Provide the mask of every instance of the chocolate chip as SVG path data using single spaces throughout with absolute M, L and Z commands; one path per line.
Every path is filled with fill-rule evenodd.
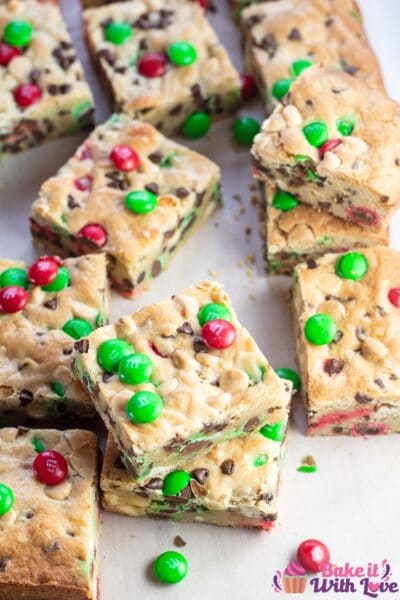
M 334 21 L 333 17 L 329 16 L 331 17 L 328 17 L 325 21 L 325 25 L 326 27 L 330 27 L 333 23 Z
M 199 337 L 195 337 L 193 343 L 193 349 L 195 353 L 208 352 L 208 348 L 206 344 L 203 340 L 203 339 Z
M 30 428 L 23 426 L 19 426 L 17 427 L 18 433 L 18 437 L 25 434 L 30 432 Z
M 278 44 L 275 36 L 273 33 L 268 33 L 259 43 L 255 44 L 266 51 L 270 59 L 274 57 L 276 52 L 278 48 Z
M 395 160 L 395 164 L 396 166 L 400 166 L 400 158 L 396 158 Z
M 68 194 L 67 200 L 67 204 L 69 209 L 72 210 L 75 208 L 79 208 L 80 206 L 80 205 L 75 199 L 72 195 L 73 194 Z
M 162 269 L 161 263 L 159 260 L 155 260 L 153 263 L 151 271 L 152 276 L 155 277 L 156 277 L 161 273 Z
M 332 433 L 337 434 L 341 434 L 343 431 L 343 427 L 339 426 L 334 426 L 332 429 Z
M 56 310 L 57 308 L 58 302 L 56 297 L 53 298 L 47 301 L 43 304 L 43 306 L 51 310 Z
M 260 419 L 256 416 L 251 418 L 244 424 L 243 429 L 243 431 L 247 433 L 252 431 L 257 427 L 260 425 Z
M 74 348 L 77 352 L 82 353 L 87 353 L 89 349 L 89 342 L 87 338 L 82 338 L 84 339 L 79 340 L 74 343 Z
M 125 467 L 122 461 L 120 456 L 118 456 L 115 461 L 114 464 L 114 468 L 118 469 L 119 470 L 125 469 Z
M 26 406 L 32 402 L 33 400 L 33 393 L 28 390 L 24 389 L 19 392 L 20 404 L 22 406 Z
M 365 330 L 361 327 L 356 327 L 355 331 L 355 335 L 358 340 L 362 342 L 363 340 L 364 342 L 367 336 Z
M 160 29 L 161 30 L 166 28 L 173 23 L 174 11 L 165 9 L 162 9 L 158 11 L 153 11 L 144 13 L 133 23 L 133 27 L 142 30 Z
M 259 494 L 258 499 L 268 503 L 272 502 L 274 495 L 271 493 L 262 493 L 264 494 Z
M 332 358 L 334 359 L 327 359 L 324 363 L 323 369 L 330 377 L 336 374 L 339 374 L 343 369 L 346 363 L 342 360 Z
M 103 383 L 108 383 L 111 379 L 113 377 L 113 373 L 104 372 L 102 375 L 102 379 Z
M 381 195 L 380 198 L 381 203 L 385 204 L 389 202 L 389 196 L 385 195 Z
M 355 400 L 360 404 L 367 404 L 371 402 L 373 402 L 373 398 L 366 394 L 361 392 L 357 392 L 355 396 Z
M 44 553 L 47 554 L 51 554 L 53 553 L 61 550 L 61 546 L 59 542 L 57 541 L 55 541 L 51 543 L 44 546 L 43 549 Z
M 158 478 L 152 478 L 149 482 L 144 485 L 145 488 L 151 490 L 161 490 L 163 486 L 163 481 L 161 478 L 157 477 Z
M 318 265 L 315 259 L 309 259 L 306 264 L 308 269 L 315 269 L 319 266 Z
M 344 335 L 342 331 L 338 330 L 337 334 L 334 340 L 334 343 L 336 343 L 340 342 L 343 337 L 343 335 Z
M 205 484 L 209 476 L 209 470 L 205 468 L 197 468 L 192 471 L 191 471 L 190 475 L 199 483 L 203 485 L 204 484 Z
M 4 572 L 5 571 L 8 564 L 9 564 L 10 560 L 9 558 L 3 558 L 5 557 L 1 558 L 0 559 L 0 572 Z
M 178 535 L 174 537 L 174 545 L 177 547 L 182 547 L 186 546 L 186 542 L 183 538 Z
M 192 489 L 191 491 L 190 485 L 187 485 L 179 494 L 179 498 L 186 499 L 191 499 L 193 496 Z
M 301 41 L 302 39 L 301 33 L 297 27 L 294 27 L 290 32 L 288 36 L 288 39 L 292 41 Z
M 221 472 L 226 475 L 232 475 L 234 472 L 236 467 L 234 461 L 231 459 L 225 459 L 227 460 L 223 461 L 220 467 Z
M 382 389 L 385 389 L 385 387 L 382 379 L 380 378 L 378 378 L 374 380 L 374 383 L 379 387 Z
M 158 184 L 154 182 L 155 183 L 150 183 L 145 185 L 145 189 L 150 192 L 151 192 L 156 195 L 159 195 L 159 186 Z
M 197 441 L 191 442 L 184 447 L 185 448 L 181 450 L 181 455 L 185 456 L 191 454 L 200 450 L 204 450 L 211 447 L 212 445 L 212 441 L 210 440 L 199 440 Z
M 201 191 L 203 192 L 198 192 L 196 195 L 195 207 L 198 208 L 201 206 L 205 196 L 205 191 Z
M 177 327 L 177 332 L 180 333 L 189 335 L 193 335 L 194 333 L 192 327 L 189 322 L 185 321 L 187 322 L 182 323 L 184 324 L 178 328 Z
M 188 196 L 190 191 L 183 187 L 180 187 L 175 190 L 175 194 L 178 198 L 182 199 Z
M 330 202 L 326 202 L 320 201 L 319 200 L 318 205 L 321 210 L 328 211 L 330 209 L 331 205 L 331 203 Z
M 175 437 L 170 440 L 165 446 L 164 444 L 164 450 L 167 452 L 173 452 L 177 450 L 183 445 L 185 441 L 182 437 L 183 436 L 175 435 Z
M 148 154 L 148 159 L 155 164 L 157 164 L 161 163 L 163 159 L 163 155 L 159 152 L 155 152 L 149 155 Z

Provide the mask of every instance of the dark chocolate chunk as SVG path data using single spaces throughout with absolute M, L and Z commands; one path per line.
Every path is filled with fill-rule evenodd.
M 28 390 L 24 389 L 19 392 L 20 404 L 22 406 L 26 406 L 32 402 L 33 400 L 33 393 Z
M 384 383 L 382 379 L 380 378 L 378 378 L 374 380 L 374 382 L 379 388 L 384 389 L 385 389 Z
M 276 52 L 278 48 L 278 44 L 275 36 L 273 33 L 269 33 L 259 42 L 256 45 L 266 51 L 270 59 L 274 57 Z
M 185 456 L 191 454 L 200 450 L 203 450 L 208 448 L 212 446 L 212 440 L 208 440 L 204 439 L 206 440 L 199 440 L 191 442 L 184 447 L 181 451 L 181 455 Z
M 337 434 L 341 434 L 343 431 L 343 427 L 339 426 L 336 426 L 332 427 L 332 433 Z
M 167 452 L 173 452 L 177 450 L 183 445 L 185 441 L 183 437 L 178 435 L 174 435 L 176 436 L 170 440 L 165 446 L 164 444 L 164 450 Z
M 227 459 L 221 463 L 220 468 L 221 472 L 226 475 L 232 475 L 235 470 L 236 467 L 234 461 L 231 459 Z
M 341 342 L 339 341 L 343 338 L 343 334 L 344 335 L 342 331 L 338 330 L 337 334 L 334 340 L 334 344 L 335 343 Z
M 102 379 L 103 383 L 108 383 L 111 379 L 113 377 L 113 373 L 104 372 L 102 375 Z
M 154 183 L 150 183 L 145 185 L 145 188 L 146 190 L 151 192 L 156 195 L 159 195 L 159 186 L 155 181 Z
M 87 353 L 89 349 L 89 342 L 87 338 L 82 338 L 84 339 L 79 340 L 74 343 L 74 348 L 77 352 L 82 353 Z
M 114 468 L 121 470 L 125 468 L 125 467 L 122 461 L 120 456 L 118 456 L 115 461 L 114 464 Z
M 272 493 L 261 493 L 263 494 L 259 494 L 258 499 L 269 503 L 273 500 L 274 496 Z
M 318 265 L 315 259 L 309 259 L 306 264 L 308 269 L 315 269 L 319 266 Z
M 148 483 L 146 483 L 144 487 L 147 489 L 152 490 L 161 490 L 163 486 L 163 481 L 161 478 L 157 477 L 156 478 L 152 478 Z
M 162 270 L 162 266 L 160 261 L 159 260 L 155 260 L 153 263 L 151 271 L 151 273 L 153 277 L 157 277 L 161 272 Z
M 116 58 L 112 52 L 108 49 L 101 49 L 97 54 L 97 55 L 99 59 L 103 59 L 106 63 L 112 66 L 115 64 Z
M 186 546 L 186 542 L 183 538 L 178 535 L 174 537 L 174 545 L 177 547 L 182 547 Z
M 182 199 L 188 196 L 190 192 L 186 188 L 182 187 L 180 187 L 175 190 L 175 195 L 180 199 Z
M 146 272 L 144 271 L 142 271 L 138 277 L 137 282 L 137 284 L 139 284 L 144 281 L 144 280 L 146 276 Z
M 10 560 L 11 559 L 3 557 L 1 558 L 0 559 L 0 572 L 4 572 L 5 571 L 8 564 L 9 564 Z
M 182 334 L 193 335 L 194 333 L 192 327 L 189 322 L 185 321 L 183 324 L 183 325 L 178 328 L 177 327 L 177 332 Z
M 190 475 L 199 483 L 203 485 L 204 484 L 205 484 L 209 476 L 209 470 L 205 468 L 197 468 L 192 471 L 191 471 Z
M 292 41 L 301 41 L 302 39 L 301 33 L 297 27 L 293 27 L 288 36 L 288 39 Z
M 54 542 L 48 544 L 42 547 L 45 554 L 51 554 L 53 553 L 61 550 L 61 546 L 59 542 L 58 541 L 54 541 Z
M 243 429 L 243 431 L 247 433 L 252 431 L 257 427 L 260 425 L 260 419 L 256 416 L 251 418 L 244 424 Z
M 330 377 L 336 374 L 339 374 L 343 369 L 346 363 L 342 360 L 333 358 L 334 359 L 327 359 L 324 363 L 324 372 L 326 372 Z
M 193 349 L 195 353 L 206 352 L 208 352 L 208 348 L 206 344 L 203 340 L 203 339 L 199 337 L 195 337 L 193 343 Z
M 18 425 L 20 426 L 17 426 L 18 433 L 17 434 L 18 437 L 25 434 L 30 432 L 30 428 L 24 426 Z
M 75 208 L 79 208 L 80 206 L 80 205 L 75 199 L 72 195 L 73 194 L 68 194 L 67 200 L 67 204 L 69 209 L 72 210 Z
M 196 195 L 195 207 L 197 208 L 201 206 L 205 196 L 205 190 L 201 192 L 198 192 Z
M 57 308 L 58 302 L 56 297 L 53 297 L 44 303 L 43 306 L 51 310 L 56 310 Z
M 149 155 L 148 154 L 148 159 L 155 164 L 158 164 L 162 162 L 163 158 L 162 154 L 159 152 L 155 152 Z
M 355 396 L 355 400 L 360 404 L 367 404 L 371 402 L 373 402 L 373 398 L 370 396 L 366 394 L 361 392 L 357 392 Z
M 355 335 L 358 340 L 362 342 L 363 340 L 364 342 L 367 336 L 366 331 L 361 327 L 356 327 L 355 331 Z
M 142 30 L 161 29 L 165 29 L 173 23 L 174 11 L 165 9 L 162 9 L 158 11 L 153 11 L 144 13 L 132 24 L 134 28 Z
M 318 205 L 321 210 L 325 210 L 328 211 L 330 209 L 331 205 L 331 203 L 330 202 L 326 202 L 320 201 L 319 200 Z

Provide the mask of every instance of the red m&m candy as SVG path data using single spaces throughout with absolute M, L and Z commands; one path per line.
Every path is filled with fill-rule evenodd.
M 205 342 L 210 348 L 219 349 L 225 349 L 231 346 L 236 341 L 236 330 L 232 323 L 223 319 L 215 319 L 207 322 L 202 328 L 202 337 Z
M 78 237 L 82 237 L 87 239 L 91 241 L 101 248 L 105 246 L 108 238 L 106 230 L 99 224 L 95 223 L 89 223 L 81 228 L 78 233 Z
M 110 154 L 110 158 L 114 165 L 116 169 L 127 172 L 137 169 L 140 163 L 140 158 L 136 151 L 131 148 L 131 147 L 123 145 L 116 145 L 112 150 Z
M 331 152 L 343 142 L 339 139 L 330 139 L 321 146 L 320 146 L 319 150 L 319 154 L 321 159 L 322 160 L 327 152 Z
M 156 52 L 148 52 L 141 56 L 138 62 L 138 70 L 140 74 L 148 78 L 154 78 L 163 76 L 166 70 L 167 66 L 167 60 L 164 54 Z
M 391 288 L 389 291 L 388 296 L 389 300 L 394 307 L 400 308 L 400 287 L 396 287 L 398 288 Z
M 51 450 L 46 451 L 39 453 L 36 457 L 33 463 L 33 471 L 37 479 L 44 484 L 52 486 L 61 483 L 68 476 L 68 465 L 63 455 L 56 451 Z
M 240 76 L 241 80 L 241 95 L 243 100 L 250 100 L 257 95 L 257 88 L 254 80 L 251 75 L 242 72 Z
M 28 299 L 28 295 L 27 291 L 23 288 L 15 286 L 8 286 L 0 289 L 0 312 L 5 313 L 14 313 L 19 311 L 23 309 L 27 303 Z
M 39 258 L 36 262 L 31 265 L 28 271 L 28 277 L 29 281 L 35 285 L 40 286 L 44 286 L 50 284 L 56 277 L 58 273 L 58 268 L 61 263 L 60 259 L 57 257 L 48 256 L 44 256 Z
M 315 573 L 322 571 L 329 562 L 330 560 L 330 554 L 326 545 L 321 541 L 314 539 L 309 539 L 304 541 L 299 545 L 297 553 L 297 559 L 306 570 L 310 572 Z
M 7 66 L 11 61 L 11 60 L 17 56 L 21 55 L 21 51 L 17 48 L 9 45 L 3 42 L 0 42 L 0 66 Z
M 41 89 L 36 84 L 30 83 L 24 83 L 16 87 L 14 91 L 14 97 L 15 101 L 20 107 L 25 108 L 30 106 L 40 100 L 42 93 Z
M 74 180 L 74 186 L 80 191 L 90 191 L 92 188 L 93 181 L 93 177 L 89 174 L 88 174 Z

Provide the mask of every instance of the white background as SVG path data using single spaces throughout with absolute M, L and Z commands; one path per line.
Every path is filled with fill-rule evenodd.
M 394 579 L 400 582 L 399 545 L 400 489 L 399 436 L 362 439 L 305 437 L 302 407 L 298 404 L 290 430 L 283 467 L 279 503 L 279 521 L 272 534 L 214 527 L 206 525 L 184 525 L 104 514 L 100 549 L 102 600 L 131 600 L 142 596 L 147 600 L 224 600 L 264 600 L 274 595 L 271 584 L 274 571 L 285 567 L 301 540 L 312 537 L 322 539 L 330 548 L 333 561 L 339 564 L 347 561 L 360 565 L 386 558 L 392 563 Z M 294 365 L 293 345 L 287 301 L 290 282 L 288 278 L 265 278 L 262 266 L 262 247 L 258 232 L 259 227 L 256 210 L 251 206 L 249 186 L 251 179 L 247 149 L 240 149 L 231 142 L 230 129 L 231 119 L 214 126 L 209 136 L 192 145 L 222 166 L 225 207 L 186 244 L 165 273 L 154 282 L 151 289 L 132 303 L 113 295 L 113 318 L 129 312 L 150 301 L 156 301 L 210 275 L 209 270 L 216 271 L 234 302 L 240 319 L 248 327 L 274 367 Z M 0 164 L 0 257 L 32 260 L 34 252 L 28 231 L 28 215 L 41 183 L 58 169 L 74 151 L 81 138 L 74 137 L 61 140 L 5 160 Z M 400 80 L 398 73 L 400 6 L 399 0 L 360 0 L 372 44 L 379 56 L 390 95 L 400 101 Z M 167 587 L 154 583 L 148 575 L 149 565 L 158 554 L 173 547 L 173 539 L 179 533 L 188 543 L 183 550 L 189 561 L 189 575 L 180 585 Z M 60 0 L 96 97 L 98 122 L 109 113 L 106 94 L 90 64 L 81 37 L 78 0 Z M 236 64 L 240 67 L 239 32 L 230 19 L 225 0 L 215 0 L 219 11 L 211 19 Z M 296 468 L 306 454 L 313 454 L 318 464 L 318 472 L 314 474 L 297 473 Z M 258 260 L 252 278 L 237 264 L 253 252 Z M 239 193 L 246 211 L 239 219 L 240 205 L 232 196 Z M 262 115 L 259 107 L 255 106 L 242 111 Z M 247 242 L 244 230 L 247 225 L 253 229 Z M 317 597 L 307 592 L 301 597 L 307 600 Z M 394 245 L 400 229 L 396 225 L 393 238 Z M 398 599 L 400 595 L 389 594 L 381 597 Z M 360 599 L 362 594 L 347 594 L 350 598 Z M 335 594 L 324 595 L 330 600 Z

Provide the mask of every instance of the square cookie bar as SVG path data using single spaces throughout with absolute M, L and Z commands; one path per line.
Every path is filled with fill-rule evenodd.
M 170 519 L 178 522 L 187 521 L 202 522 L 224 526 L 256 528 L 270 530 L 277 518 L 277 494 L 282 446 L 287 421 L 283 420 L 273 426 L 267 426 L 260 431 L 254 431 L 245 437 L 229 441 L 214 448 L 207 454 L 185 463 L 184 470 L 172 471 L 164 475 L 142 481 L 135 480 L 125 469 L 113 438 L 109 435 L 103 466 L 101 481 L 104 509 L 136 517 L 145 516 L 160 519 Z M 288 389 L 286 399 L 287 410 L 290 402 L 290 390 Z
M 193 138 L 205 134 L 210 124 L 210 117 L 232 112 L 240 102 L 240 78 L 227 53 L 209 24 L 198 0 L 169 0 L 167 4 L 162 0 L 135 0 L 87 10 L 84 14 L 84 26 L 90 51 L 111 91 L 117 110 L 150 123 L 168 135 L 182 131 L 186 137 Z
M 74 341 L 107 322 L 108 308 L 108 294 L 105 259 L 104 255 L 88 255 L 76 259 L 71 257 L 60 264 L 58 257 L 41 258 L 28 269 L 20 262 L 0 259 L 0 426 L 8 423 L 19 424 L 40 419 L 49 422 L 53 422 L 92 417 L 95 413 L 93 404 L 80 384 L 73 379 L 71 372 L 71 357 Z
M 290 275 L 297 264 L 304 261 L 314 264 L 315 260 L 327 253 L 344 252 L 353 248 L 363 248 L 368 246 L 389 245 L 389 230 L 384 228 L 374 229 L 367 229 L 334 216 L 329 213 L 315 210 L 306 204 L 300 204 L 294 195 L 263 184 L 261 188 L 265 207 L 265 254 L 267 271 L 271 273 Z
M 286 412 L 287 384 L 277 376 L 247 331 L 238 323 L 229 299 L 218 284 L 205 281 L 162 302 L 145 307 L 128 317 L 122 317 L 113 325 L 99 329 L 81 343 L 75 354 L 74 371 L 92 397 L 100 414 L 117 442 L 128 470 L 140 479 L 157 474 L 158 470 L 179 464 L 206 452 L 220 442 L 245 435 L 267 423 L 273 424 L 285 418 Z
M 0 429 L 0 565 L 0 600 L 7 600 L 94 600 L 98 599 L 97 550 L 97 440 L 93 433 L 81 430 L 31 430 L 19 427 Z
M 89 87 L 85 81 L 82 67 L 77 57 L 59 7 L 57 3 L 41 2 L 34 0 L 12 0 L 0 6 L 0 33 L 2 40 L 0 47 L 0 150 L 1 154 L 18 152 L 54 137 L 76 131 L 91 125 L 93 113 L 93 100 Z
M 220 169 L 207 158 L 164 137 L 150 125 L 132 120 L 123 115 L 113 115 L 106 123 L 98 127 L 59 172 L 42 186 L 38 200 L 33 205 L 31 224 L 33 238 L 48 248 L 63 255 L 80 254 L 92 251 L 106 252 L 109 259 L 109 273 L 114 287 L 126 296 L 134 295 L 144 282 L 156 277 L 167 266 L 172 255 L 195 227 L 201 225 L 220 203 Z
M 400 346 L 398 333 L 400 325 L 400 252 L 387 248 L 368 248 L 340 255 L 326 255 L 311 265 L 301 264 L 296 268 L 293 295 L 293 315 L 298 361 L 300 366 L 308 421 L 308 435 L 348 434 L 353 435 L 378 434 L 400 431 L 400 409 L 399 405 L 400 375 Z
M 245 33 L 245 49 L 247 69 L 253 76 L 266 103 L 267 114 L 271 113 L 279 101 L 286 96 L 295 78 L 304 70 L 313 64 L 318 64 L 327 68 L 342 70 L 362 80 L 370 86 L 383 89 L 384 87 L 379 65 L 375 55 L 369 46 L 364 31 L 359 31 L 360 20 L 357 12 L 352 13 L 348 10 L 349 0 L 340 0 L 334 4 L 329 0 L 283 0 L 276 2 L 256 4 L 242 11 L 242 23 Z
M 367 228 L 386 227 L 395 208 L 400 204 L 400 106 L 385 95 L 346 73 L 329 71 L 314 67 L 304 71 L 293 84 L 284 107 L 279 105 L 269 119 L 263 124 L 262 131 L 256 136 L 252 151 L 257 177 L 294 194 L 300 201 Z

